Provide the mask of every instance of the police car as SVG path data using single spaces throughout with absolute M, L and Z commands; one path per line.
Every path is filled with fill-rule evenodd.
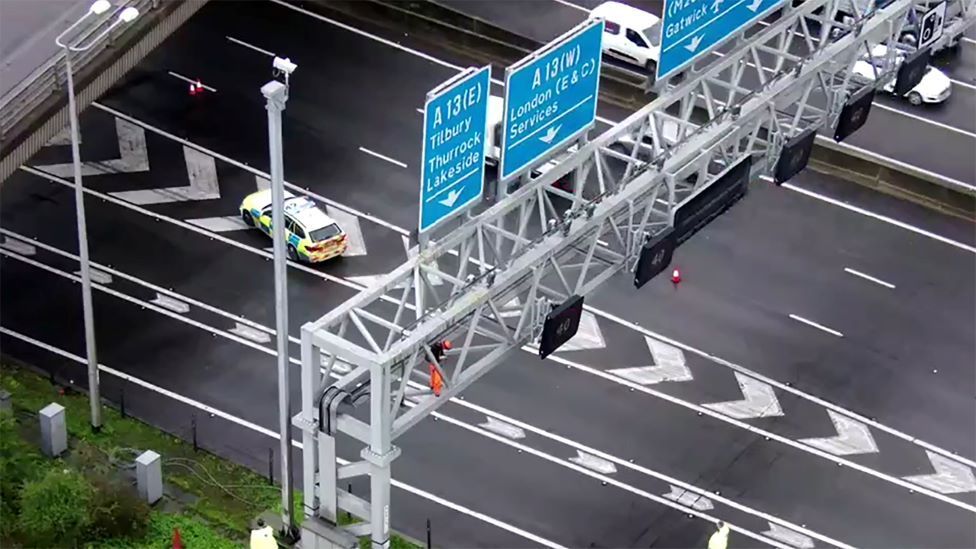
M 346 250 L 348 244 L 346 235 L 336 222 L 307 197 L 297 197 L 286 190 L 284 207 L 288 257 L 293 260 L 315 263 L 341 256 Z M 270 237 L 272 233 L 272 197 L 270 188 L 247 195 L 240 205 L 241 218 L 247 226 L 257 228 Z

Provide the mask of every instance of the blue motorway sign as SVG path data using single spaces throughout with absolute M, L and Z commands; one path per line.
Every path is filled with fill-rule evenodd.
M 744 28 L 749 26 L 783 4 L 786 0 L 665 0 L 659 61 L 657 67 L 657 79 L 659 80 L 683 68 Z
M 562 146 L 593 125 L 595 119 L 598 95 L 603 27 L 603 20 L 589 20 L 506 70 L 505 112 L 503 125 L 501 165 L 499 179 L 505 181 L 519 174 L 540 158 Z
M 419 231 L 424 232 L 465 209 L 481 197 L 483 190 L 485 166 L 485 141 L 487 125 L 487 112 L 490 93 L 490 68 L 486 66 L 480 69 L 470 69 L 429 92 L 425 103 L 420 203 Z

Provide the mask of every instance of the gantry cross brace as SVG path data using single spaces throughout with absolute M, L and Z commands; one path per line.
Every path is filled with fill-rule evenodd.
M 810 0 L 743 42 L 705 71 L 696 74 L 590 142 L 584 142 L 543 175 L 524 179 L 520 187 L 486 210 L 443 229 L 380 282 L 301 329 L 302 410 L 292 421 L 303 433 L 304 502 L 307 515 L 335 523 L 341 508 L 364 521 L 344 528 L 355 535 L 371 535 L 375 547 L 389 542 L 390 463 L 400 453 L 392 441 L 512 354 L 532 346 L 551 307 L 572 295 L 588 295 L 618 272 L 632 270 L 644 241 L 672 226 L 676 208 L 739 160 L 753 158 L 753 178 L 775 166 L 783 142 L 807 129 L 832 127 L 846 99 L 866 85 L 850 78 L 854 62 L 878 43 L 894 43 L 901 31 L 910 0 L 899 0 L 873 13 L 863 14 L 851 28 L 835 25 L 836 0 Z M 365 446 L 351 463 L 336 458 L 340 433 Z M 343 481 L 364 475 L 370 476 L 369 500 L 337 487 Z M 449 338 L 455 345 L 441 361 L 431 353 L 431 343 Z M 894 47 L 891 53 L 873 86 L 880 86 L 894 73 Z M 429 389 L 431 367 L 445 382 L 439 397 Z M 573 181 L 569 190 L 552 185 L 567 178 Z

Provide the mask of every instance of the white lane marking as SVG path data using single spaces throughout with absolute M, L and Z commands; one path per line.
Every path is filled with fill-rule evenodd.
M 184 145 L 183 150 L 189 185 L 180 187 L 173 187 L 115 192 L 109 194 L 135 204 L 146 205 L 191 201 L 219 199 L 221 197 L 215 159 L 211 156 Z
M 111 284 L 113 279 L 111 275 L 96 268 L 90 266 L 89 271 L 89 275 L 92 282 L 99 284 Z M 80 278 L 82 275 L 81 270 L 77 270 L 73 273 Z
M 490 416 L 486 416 L 486 421 L 478 425 L 479 427 L 514 440 L 526 438 L 524 430 L 518 427 Z
M 976 44 L 976 39 L 975 39 L 968 37 L 964 36 L 959 39 L 963 42 L 966 42 L 972 44 Z
M 159 286 L 147 281 L 93 261 L 91 265 L 118 278 L 141 285 L 159 294 L 168 296 L 174 299 L 185 302 L 191 305 L 234 321 L 246 324 L 253 328 L 266 331 L 274 336 L 275 330 L 267 328 L 257 323 L 246 319 L 241 316 L 230 313 L 208 304 Z M 81 260 L 77 255 L 42 242 L 36 241 L 37 246 L 48 251 L 75 261 Z M 0 227 L 0 234 L 27 241 L 27 237 Z
M 162 293 L 157 292 L 156 298 L 151 301 L 153 303 L 169 310 L 182 314 L 189 312 L 190 308 L 189 304 Z
M 218 233 L 251 229 L 243 221 L 240 216 L 223 216 L 192 219 L 185 220 L 191 224 L 204 229 Z
M 279 434 L 271 430 L 195 400 L 99 363 L 99 370 L 149 390 L 240 426 L 273 439 L 280 440 Z M 564 546 L 482 513 L 443 498 L 395 479 L 391 479 L 392 485 L 418 496 L 496 527 L 552 549 L 566 549 Z M 85 364 L 86 360 L 81 357 L 25 335 L 0 326 L 0 333 L 10 336 L 71 360 L 79 364 Z M 301 441 L 291 440 L 292 446 L 303 451 Z M 350 461 L 340 458 L 336 458 L 340 465 L 347 465 Z
M 760 380 L 777 388 L 848 416 L 901 439 L 957 461 L 976 467 L 976 461 L 955 454 L 914 436 L 890 427 L 847 409 L 726 360 L 658 333 L 646 329 L 610 313 L 585 305 L 584 309 L 628 327 L 645 335 L 651 336 L 708 359 L 718 364 Z M 976 248 L 902 222 L 784 182 L 782 187 L 871 218 L 976 254 Z M 169 139 L 207 153 L 242 170 L 248 171 L 258 177 L 269 178 L 269 174 L 262 172 L 226 156 L 178 137 L 97 102 L 92 102 L 95 107 L 132 124 L 149 130 Z M 338 203 L 302 187 L 286 182 L 287 187 L 317 200 L 346 210 L 379 225 L 401 234 L 406 249 L 409 231 L 379 218 Z M 51 178 L 48 174 L 40 173 L 35 168 L 23 167 L 21 169 L 67 186 L 73 186 L 70 182 Z M 269 258 L 271 254 L 263 254 L 258 250 L 238 243 L 229 239 L 223 239 L 227 243 Z M 120 205 L 153 217 L 160 217 L 147 210 L 121 202 Z M 291 266 L 330 280 L 329 276 L 297 264 Z M 351 282 L 344 284 L 357 290 L 364 289 L 361 284 Z M 107 195 L 99 195 L 86 188 L 88 193 L 108 199 Z M 173 224 L 182 225 L 178 220 L 169 219 Z M 199 234 L 214 235 L 198 229 Z
M 703 404 L 704 407 L 736 419 L 749 419 L 784 415 L 772 387 L 766 384 L 736 372 L 735 376 L 744 398 L 740 400 Z
M 782 187 L 799 193 L 860 214 L 898 227 L 967 251 L 976 254 L 976 247 L 961 243 L 948 238 L 895 219 L 875 213 L 833 198 L 822 195 L 817 193 L 794 185 L 790 183 L 783 183 Z
M 408 168 L 407 164 L 395 159 L 377 152 L 371 150 L 367 148 L 360 146 L 359 149 L 362 152 L 398 166 L 402 168 Z
M 570 7 L 588 14 L 590 13 L 590 10 L 582 6 L 578 5 L 566 0 L 553 0 L 554 2 Z
M 954 79 L 950 77 L 950 81 L 955 84 L 961 86 L 971 89 L 976 90 L 976 85 L 966 82 L 960 80 Z
M 833 335 L 837 337 L 843 337 L 843 334 L 840 332 L 832 329 L 823 325 L 810 320 L 791 313 L 787 316 L 792 319 L 825 332 Z
M 650 385 L 665 382 L 679 382 L 692 380 L 693 376 L 687 366 L 683 352 L 678 348 L 659 340 L 645 336 L 645 341 L 653 358 L 654 366 L 613 369 L 608 371 L 629 380 L 642 385 Z
M 184 81 L 191 84 L 197 84 L 198 80 L 190 78 L 172 71 L 168 71 L 168 74 L 171 76 Z M 202 88 L 211 92 L 217 92 L 217 89 L 207 85 L 200 81 L 200 84 Z
M 952 132 L 972 138 L 976 138 L 976 133 L 931 119 L 894 107 L 887 106 L 876 101 L 874 104 L 886 110 L 891 111 L 920 122 L 930 124 Z
M 896 286 L 885 281 L 856 270 L 846 267 L 845 266 L 844 271 L 855 276 L 862 278 L 880 285 L 890 289 L 895 289 Z
M 116 133 L 120 154 L 119 158 L 102 161 L 86 161 L 82 163 L 81 170 L 83 176 L 87 176 L 150 171 L 145 133 L 143 129 L 129 120 L 115 119 Z M 44 171 L 59 177 L 68 178 L 73 177 L 73 163 L 68 163 L 39 166 Z
M 580 457 L 567 459 L 557 457 L 546 453 L 529 446 L 483 430 L 439 412 L 432 412 L 433 416 L 439 420 L 476 433 L 544 460 L 578 472 L 635 495 L 683 512 L 703 520 L 716 524 L 720 519 L 698 510 L 681 505 L 668 499 L 622 482 L 606 474 L 600 473 L 575 462 Z M 774 540 L 737 526 L 730 523 L 731 529 L 758 541 L 772 545 L 781 549 L 793 549 L 788 546 Z M 405 401 L 406 406 L 415 406 L 412 402 Z
M 615 465 L 611 462 L 602 458 L 577 450 L 577 456 L 568 459 L 569 461 L 577 464 L 605 475 L 613 474 L 617 472 Z
M 702 511 L 712 510 L 714 507 L 713 503 L 707 497 L 678 487 L 673 485 L 669 485 L 670 492 L 662 495 L 667 498 L 678 503 L 697 510 Z
M 416 111 L 421 114 L 425 114 L 425 111 L 421 108 L 416 108 Z
M 254 51 L 258 52 L 270 57 L 274 57 L 277 55 L 274 53 L 254 45 L 230 36 L 224 36 L 227 40 L 250 49 Z
M 360 222 L 358 217 L 342 209 L 326 205 L 326 213 L 333 218 L 347 235 L 347 248 L 343 255 L 347 257 L 360 256 L 367 255 L 367 250 Z
M 584 311 L 581 316 L 578 331 L 573 337 L 559 348 L 558 352 L 578 351 L 582 350 L 601 349 L 607 347 L 601 330 L 595 316 L 591 313 Z
M 788 438 L 710 409 L 678 398 L 654 389 L 625 380 L 601 370 L 568 360 L 556 354 L 551 354 L 546 359 L 563 366 L 580 371 L 632 389 L 687 409 L 713 418 L 813 455 L 902 487 L 915 490 L 932 498 L 976 514 L 976 506 L 944 495 L 938 492 L 867 467 L 843 457 L 834 456 L 822 450 Z
M 129 123 L 148 130 L 161 136 L 209 155 L 228 164 L 266 180 L 270 180 L 270 174 L 256 169 L 224 155 L 196 144 L 153 126 L 112 108 L 97 102 L 92 102 L 92 106 L 110 114 Z M 295 192 L 304 194 L 321 202 L 349 212 L 376 224 L 404 234 L 410 234 L 401 228 L 369 214 L 327 198 L 311 191 L 307 187 L 303 187 L 284 181 L 285 187 Z
M 0 248 L 6 249 L 25 256 L 32 256 L 36 254 L 36 247 L 30 243 L 17 239 L 10 238 L 5 236 L 3 240 L 0 244 Z
M 828 414 L 837 434 L 831 437 L 802 439 L 799 441 L 814 446 L 835 455 L 852 455 L 868 453 L 877 453 L 878 449 L 875 441 L 868 427 L 862 423 L 828 409 Z
M 636 331 L 646 336 L 655 338 L 707 359 L 716 364 L 766 383 L 781 391 L 787 392 L 821 406 L 826 409 L 851 418 L 898 438 L 954 460 L 976 467 L 976 461 L 959 456 L 925 441 L 827 401 L 821 398 L 780 382 L 740 365 L 650 330 L 607 312 L 584 305 L 584 309 L 593 311 L 600 316 Z
M 703 496 L 707 495 L 731 507 L 756 516 L 773 523 L 777 523 L 806 533 L 818 539 L 839 547 L 849 547 L 841 542 L 828 538 L 799 526 L 716 495 L 712 495 L 704 490 L 683 482 L 677 479 L 640 466 L 550 432 L 538 428 L 494 411 L 455 397 L 451 399 L 452 403 L 483 414 L 489 419 L 494 419 L 516 429 L 527 430 L 543 437 L 566 445 L 578 450 L 643 474 L 681 487 L 685 490 Z M 140 279 L 117 271 L 113 271 L 121 278 L 127 279 L 155 290 L 166 292 L 170 295 L 227 318 L 245 323 L 252 328 L 274 335 L 274 330 L 256 323 L 171 291 L 167 291 Z M 228 339 L 276 357 L 275 351 L 232 336 L 201 323 L 184 321 L 193 326 L 206 331 L 213 331 Z M 43 243 L 37 243 L 41 247 L 63 256 L 77 260 L 77 256 Z M 349 373 L 350 367 L 337 361 L 334 366 L 333 371 L 340 374 Z M 0 232 L 15 235 L 19 238 L 25 238 L 1 228 Z M 289 340 L 298 344 L 300 339 L 289 335 Z M 139 304 L 139 300 L 126 296 L 128 301 Z M 298 359 L 290 358 L 291 363 L 299 365 Z M 167 315 L 177 320 L 184 320 L 179 316 Z M 57 270 L 44 266 L 50 270 Z
M 768 530 L 761 533 L 765 535 L 783 542 L 798 549 L 814 549 L 814 544 L 811 538 L 792 530 L 770 522 Z
M 976 491 L 976 477 L 970 468 L 962 464 L 955 462 L 935 453 L 926 452 L 935 472 L 934 474 L 916 475 L 902 477 L 907 481 L 944 494 L 962 493 Z
M 270 340 L 270 334 L 265 331 L 259 330 L 245 324 L 237 322 L 234 328 L 228 331 L 242 337 L 249 339 L 258 343 L 268 343 Z

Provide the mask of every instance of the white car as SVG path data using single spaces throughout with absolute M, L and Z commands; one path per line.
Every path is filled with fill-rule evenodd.
M 611 1 L 599 5 L 590 12 L 590 18 L 604 18 L 605 24 L 602 45 L 603 53 L 641 67 L 651 72 L 655 70 L 660 56 L 661 20 L 655 15 L 625 4 Z
M 940 103 L 946 100 L 951 94 L 951 81 L 944 73 L 934 67 L 928 66 L 924 75 L 918 85 L 908 92 L 905 96 L 912 105 L 919 105 L 923 103 Z M 875 70 L 879 73 L 883 70 L 884 60 L 887 53 L 887 46 L 883 45 L 874 46 L 870 56 L 865 55 L 854 64 L 853 71 L 856 75 L 866 81 L 874 81 L 876 77 Z M 893 78 L 883 86 L 883 90 L 888 93 L 894 93 L 895 78 Z M 900 64 L 904 59 L 904 55 L 898 54 L 895 63 Z

